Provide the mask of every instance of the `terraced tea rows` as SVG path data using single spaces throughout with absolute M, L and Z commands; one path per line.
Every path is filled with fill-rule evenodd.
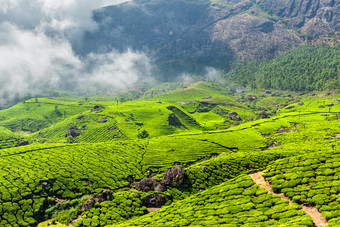
M 32 225 L 42 220 L 45 209 L 55 204 L 57 199 L 61 200 L 78 198 L 86 194 L 98 193 L 106 188 L 115 189 L 126 187 L 129 183 L 126 178 L 130 175 L 134 178 L 143 178 L 139 164 L 141 157 L 140 147 L 134 145 L 121 143 L 113 145 L 108 144 L 76 145 L 69 146 L 61 145 L 54 147 L 43 147 L 35 146 L 32 150 L 20 148 L 19 150 L 13 149 L 2 151 L 1 156 L 0 186 L 1 196 L 0 201 L 1 205 L 0 214 L 1 219 L 0 226 L 25 226 Z
M 339 223 L 340 207 L 339 199 L 340 183 L 338 174 L 340 166 L 340 151 L 339 149 L 327 152 L 315 153 L 311 156 L 301 155 L 279 160 L 269 167 L 263 176 L 271 182 L 274 192 L 282 192 L 295 202 L 302 204 L 310 204 L 314 206 L 325 216 L 329 223 L 331 225 Z
M 23 136 L 22 136 L 18 134 L 14 133 L 8 129 L 0 126 L 0 149 L 10 148 L 13 147 L 17 146 L 18 142 L 18 140 L 23 139 Z
M 313 226 L 313 220 L 296 204 L 289 205 L 289 202 L 269 193 L 264 189 L 256 185 L 249 176 L 242 175 L 236 178 L 180 201 L 174 203 L 156 212 L 146 215 L 142 217 L 133 219 L 120 225 L 121 226 L 184 226 L 188 225 L 199 226 L 270 226 L 290 225 L 291 226 Z

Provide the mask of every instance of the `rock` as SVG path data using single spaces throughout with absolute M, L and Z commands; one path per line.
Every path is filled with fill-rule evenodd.
M 333 94 L 329 92 L 325 92 L 327 93 L 323 93 L 318 96 L 322 98 L 329 96 Z
M 134 179 L 132 175 L 129 175 L 126 180 L 131 183 L 135 180 Z
M 325 106 L 330 107 L 334 106 L 334 104 L 332 103 Z
M 95 202 L 94 198 L 90 198 L 86 200 L 83 205 L 81 210 L 84 211 L 88 210 L 94 207 L 95 203 Z
M 85 115 L 81 115 L 76 118 L 78 120 L 84 120 Z
M 99 105 L 95 105 L 92 110 L 93 111 L 100 111 L 102 108 L 103 107 Z
M 171 113 L 168 117 L 168 122 L 170 126 L 182 126 L 182 124 L 178 118 L 174 113 Z
M 172 187 L 176 187 L 180 186 L 183 182 L 186 174 L 184 169 L 180 166 L 178 165 L 170 169 L 166 170 L 165 174 L 161 182 L 162 185 L 171 185 Z
M 291 109 L 295 107 L 293 106 L 289 106 L 284 109 Z
M 114 126 L 113 126 L 108 129 L 110 130 L 114 130 L 118 129 Z
M 264 111 L 259 114 L 259 118 L 264 119 L 265 118 L 269 118 L 269 117 L 266 111 Z
M 207 170 L 208 167 L 205 165 L 200 168 L 204 171 Z
M 72 137 L 74 138 L 80 135 L 80 130 L 76 127 L 78 126 L 71 126 L 68 131 L 65 135 L 65 137 L 73 136 Z
M 155 191 L 155 185 L 156 187 L 159 183 L 159 180 L 152 178 L 147 178 L 137 183 L 136 184 L 136 190 L 146 192 L 151 191 Z
M 300 106 L 304 105 L 304 102 L 301 102 L 297 104 Z
M 112 200 L 112 193 L 110 189 L 104 189 L 101 194 L 95 197 L 92 197 L 86 200 L 83 205 L 81 209 L 83 211 L 89 210 L 90 209 L 94 207 L 95 203 L 99 202 L 100 203 L 106 201 Z
M 85 130 L 86 126 L 87 125 L 82 125 L 82 129 L 80 130 Z
M 29 142 L 25 140 L 18 140 L 17 143 L 17 147 L 29 145 Z
M 247 98 L 248 101 L 251 102 L 257 99 L 258 98 L 254 95 L 248 95 Z
M 229 114 L 228 113 L 228 118 L 232 119 L 230 120 L 240 121 L 241 119 L 239 115 L 238 116 L 237 112 L 233 112 Z
M 267 8 L 270 12 L 280 17 L 290 26 L 295 27 L 299 31 L 304 32 L 308 32 L 308 36 L 313 39 L 317 39 L 319 37 L 326 37 L 337 36 L 339 39 L 339 35 L 337 32 L 339 29 L 339 20 L 338 16 L 339 8 L 339 1 L 329 0 L 282 0 L 278 1 L 270 0 L 258 0 L 257 3 L 263 7 Z
M 266 94 L 271 94 L 273 92 L 269 91 L 265 91 Z
M 100 203 L 101 202 L 108 201 L 112 199 L 112 193 L 110 189 L 104 189 L 101 194 L 96 197 L 95 196 L 95 201 Z
M 154 207 L 158 208 L 163 206 L 170 198 L 169 198 L 165 195 L 164 194 L 160 194 L 156 193 L 157 194 L 153 194 L 147 197 L 143 200 L 142 204 L 147 207 Z
M 140 198 L 142 196 L 138 193 L 136 193 L 132 196 L 135 198 Z
M 103 120 L 96 122 L 99 123 L 106 123 L 107 121 L 107 119 L 105 117 Z
M 139 126 L 143 126 L 145 124 L 141 123 L 135 123 L 135 125 Z
M 161 184 L 159 184 L 155 186 L 154 191 L 163 192 L 167 190 L 167 188 L 163 185 Z

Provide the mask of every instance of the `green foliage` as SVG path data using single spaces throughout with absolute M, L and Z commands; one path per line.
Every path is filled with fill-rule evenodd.
M 142 202 L 140 198 L 135 198 L 134 196 L 136 192 L 130 192 L 124 191 L 122 192 L 118 192 L 114 194 L 114 198 L 112 200 L 103 202 L 99 204 L 95 208 L 82 212 L 81 215 L 86 221 L 82 223 L 85 226 L 106 226 L 106 225 L 119 223 L 131 218 L 141 216 L 147 213 L 146 207 L 142 205 Z
M 144 139 L 148 137 L 149 137 L 149 133 L 145 130 L 143 130 L 136 136 L 140 139 Z
M 236 226 L 242 225 L 249 226 L 276 226 L 282 224 L 296 226 L 313 226 L 312 219 L 303 212 L 300 206 L 293 204 L 289 205 L 287 201 L 283 201 L 277 196 L 264 192 L 253 182 L 249 176 L 241 175 L 241 176 L 214 187 L 212 187 L 205 191 L 194 195 L 165 207 L 158 211 L 123 223 L 119 226 L 160 226 L 164 225 L 168 226 L 189 225 L 214 226 L 233 224 Z
M 279 198 L 271 195 L 257 186 L 244 174 L 268 168 L 265 176 L 271 181 L 274 191 L 284 193 L 296 203 L 308 203 L 314 205 L 334 224 L 339 223 L 339 160 L 338 153 L 340 142 L 338 138 L 340 124 L 338 116 L 340 111 L 339 94 L 298 95 L 293 92 L 275 92 L 278 96 L 272 96 L 263 91 L 241 93 L 231 97 L 226 89 L 201 81 L 186 88 L 159 94 L 154 93 L 151 100 L 127 101 L 118 105 L 115 101 L 83 102 L 73 102 L 48 99 L 30 100 L 0 112 L 0 123 L 14 131 L 26 129 L 34 131 L 39 128 L 38 132 L 24 136 L 0 126 L 0 144 L 3 148 L 15 146 L 17 139 L 26 139 L 39 144 L 0 150 L 0 226 L 34 226 L 45 219 L 53 218 L 55 223 L 68 223 L 75 220 L 74 226 L 94 226 L 117 225 L 131 219 L 126 225 L 143 225 L 166 226 L 190 225 L 213 226 L 225 225 L 264 226 L 312 226 L 310 218 L 304 214 L 295 203 L 290 206 Z M 136 196 L 131 183 L 150 176 L 162 177 L 163 172 L 177 164 L 183 166 L 187 174 L 182 185 L 178 187 L 167 186 L 167 191 L 162 193 L 171 198 L 161 210 L 148 215 L 142 199 L 155 192 L 139 193 L 140 197 Z M 92 209 L 81 211 L 82 202 L 91 195 L 95 196 L 107 188 L 113 192 L 113 199 L 101 203 L 97 202 Z M 81 134 L 75 137 L 65 135 L 71 126 L 76 126 Z M 169 116 L 176 116 L 182 125 L 169 125 Z M 241 121 L 230 120 L 228 115 L 234 111 L 241 117 Z M 266 111 L 270 117 L 256 120 L 262 111 Z M 247 95 L 256 95 L 256 100 L 248 101 Z M 93 105 L 101 105 L 100 110 L 95 110 Z M 18 114 L 18 123 L 11 114 Z M 38 112 L 45 113 L 42 119 Z M 41 121 L 41 127 L 35 124 Z M 55 110 L 64 114 L 58 115 Z M 32 124 L 24 123 L 32 120 Z
M 318 206 L 320 210 L 328 220 L 332 222 L 334 218 L 337 218 L 340 213 L 340 207 L 338 201 L 338 194 L 340 191 L 339 177 L 337 171 L 340 166 L 340 150 L 331 151 L 317 152 L 307 156 L 306 155 L 296 156 L 285 159 L 278 160 L 268 168 L 265 174 L 266 178 L 271 181 L 274 186 L 275 184 L 276 191 L 280 191 L 283 192 L 294 201 L 300 203 L 304 203 Z
M 334 89 L 340 88 L 340 73 L 339 68 L 340 62 L 339 58 L 340 54 L 340 44 L 333 47 L 323 46 L 315 46 L 305 45 L 287 52 L 269 61 L 244 63 L 245 62 L 238 62 L 233 65 L 232 71 L 226 75 L 236 84 L 253 88 L 259 88 L 298 91 L 308 91 Z

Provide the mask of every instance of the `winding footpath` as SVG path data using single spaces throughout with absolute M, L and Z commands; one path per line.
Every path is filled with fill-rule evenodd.
M 265 179 L 262 175 L 263 172 L 258 172 L 256 173 L 249 174 L 249 175 L 256 184 L 265 189 L 270 193 L 274 195 L 277 195 L 282 199 L 288 200 L 290 205 L 292 203 L 291 199 L 287 197 L 282 193 L 277 193 L 273 192 L 272 187 L 269 182 L 265 180 Z M 315 226 L 319 227 L 324 226 L 328 226 L 328 223 L 324 216 L 314 207 L 305 205 L 299 204 L 306 213 L 308 215 L 311 217 L 315 225 Z

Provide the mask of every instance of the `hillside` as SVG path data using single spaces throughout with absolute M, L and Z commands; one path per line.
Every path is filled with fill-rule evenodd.
M 90 97 L 83 101 L 74 102 L 77 98 L 28 100 L 1 112 L 1 141 L 0 159 L 2 167 L 0 171 L 0 184 L 1 197 L 0 222 L 2 226 L 48 226 L 52 225 L 95 226 L 183 226 L 190 225 L 265 226 L 286 225 L 313 226 L 319 220 L 328 222 L 329 226 L 339 224 L 337 161 L 339 152 L 339 127 L 340 97 L 337 91 L 302 95 L 293 92 L 273 91 L 244 91 L 233 95 L 229 90 L 216 85 L 201 81 L 184 87 L 166 84 L 145 92 L 144 99 L 122 102 L 115 99 L 111 101 L 95 101 Z M 10 124 L 14 111 L 21 113 L 21 123 L 31 118 L 33 123 L 42 118 L 34 111 L 23 112 L 27 108 L 42 111 L 48 120 L 36 133 L 36 124 L 24 125 L 29 132 L 24 133 Z M 16 147 L 18 139 L 27 141 L 29 145 Z M 66 117 L 55 115 L 56 110 L 67 111 Z M 308 209 L 314 209 L 319 218 L 311 217 Z M 161 87 L 173 88 L 161 93 Z
M 154 59 L 159 70 L 156 74 L 161 74 L 164 80 L 169 80 L 184 72 L 201 73 L 206 66 L 229 70 L 231 62 L 239 58 L 247 60 L 264 59 L 269 59 L 301 45 L 306 41 L 315 42 L 323 37 L 326 41 L 333 37 L 335 42 L 339 38 L 338 29 L 339 2 L 335 1 L 303 0 L 280 1 L 268 0 L 255 1 L 251 0 L 230 0 L 226 1 L 214 0 L 202 0 L 198 1 L 188 0 L 163 1 L 153 0 L 137 0 L 130 2 L 95 10 L 94 17 L 99 26 L 98 31 L 86 34 L 84 41 L 85 45 L 78 50 L 82 53 L 95 52 L 103 52 L 112 48 L 122 51 L 130 49 L 145 53 Z
M 317 46 L 307 45 L 303 45 L 303 46 L 287 52 L 270 60 L 264 61 L 253 61 L 249 62 L 239 61 L 235 62 L 232 66 L 232 70 L 225 75 L 228 81 L 239 86 L 261 89 L 272 89 L 298 91 L 304 92 L 305 91 L 336 89 L 340 87 L 340 73 L 339 69 L 340 61 L 340 45 L 336 45 L 332 47 L 321 45 Z

